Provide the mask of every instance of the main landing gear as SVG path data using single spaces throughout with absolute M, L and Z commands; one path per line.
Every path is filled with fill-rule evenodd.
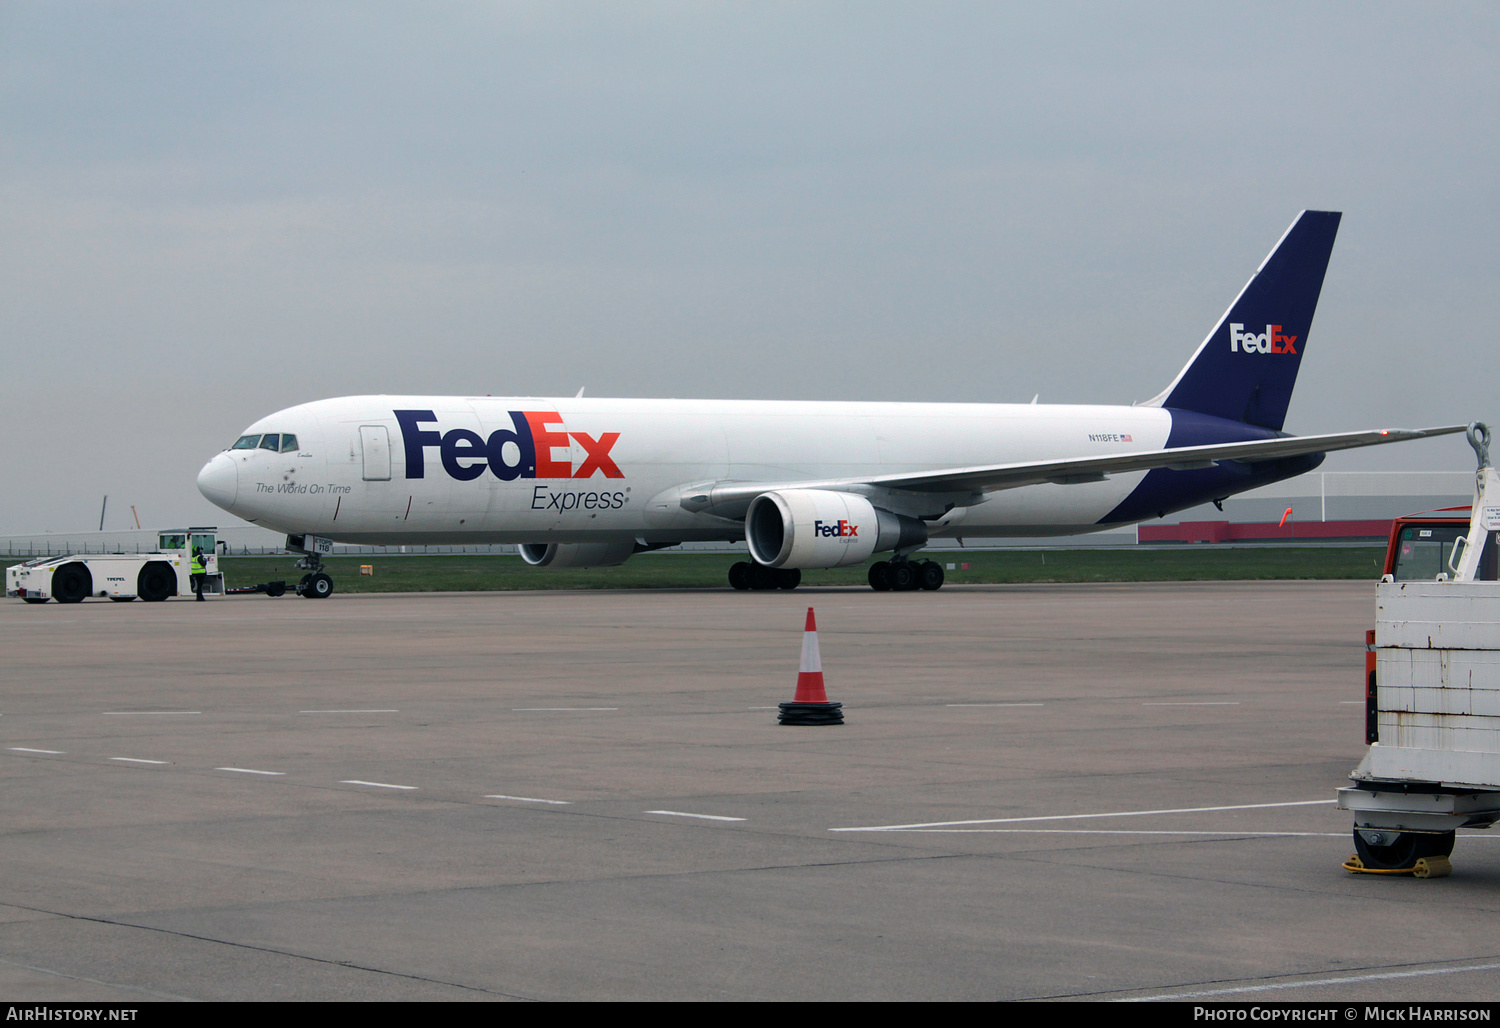
M 938 590 L 944 585 L 945 575 L 942 565 L 933 561 L 910 561 L 902 556 L 890 561 L 879 561 L 869 567 L 868 581 L 872 589 L 880 591 Z M 791 590 L 797 588 L 801 579 L 800 570 L 768 567 L 757 563 L 741 561 L 732 565 L 728 575 L 729 583 L 735 590 Z
M 876 591 L 910 591 L 919 589 L 933 591 L 941 588 L 945 580 L 945 573 L 941 564 L 933 561 L 912 561 L 902 558 L 891 561 L 878 561 L 870 566 L 868 574 L 869 586 Z
M 729 571 L 729 583 L 735 590 L 771 590 L 775 589 L 790 590 L 797 588 L 801 579 L 801 572 L 797 569 L 772 568 L 757 563 L 740 561 L 732 565 Z

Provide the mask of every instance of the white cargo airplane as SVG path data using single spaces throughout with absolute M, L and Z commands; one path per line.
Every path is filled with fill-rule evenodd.
M 199 472 L 198 487 L 210 501 L 247 521 L 288 534 L 288 547 L 303 554 L 302 596 L 327 597 L 334 587 L 319 558 L 336 541 L 361 544 L 515 543 L 533 566 L 565 567 L 618 565 L 634 553 L 694 541 L 746 541 L 751 561 L 735 563 L 728 576 L 735 588 L 795 588 L 802 569 L 860 564 L 876 553 L 893 553 L 869 568 L 874 589 L 940 588 L 942 565 L 908 559 L 931 538 L 1068 535 L 1136 523 L 1300 474 L 1318 466 L 1326 452 L 1463 431 L 1463 426 L 1290 437 L 1282 427 L 1340 219 L 1336 212 L 1303 211 L 1172 383 L 1157 398 L 1132 406 L 900 403 L 379 396 L 342 397 L 294 406 L 261 419 Z

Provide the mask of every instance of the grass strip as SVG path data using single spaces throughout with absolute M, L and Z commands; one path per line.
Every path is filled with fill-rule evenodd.
M 1234 580 L 1379 579 L 1384 556 L 1384 547 L 1242 547 L 1217 549 L 1206 546 L 1185 546 L 1180 549 L 944 551 L 929 556 L 945 566 L 949 584 L 1065 583 Z M 530 567 L 513 555 L 373 555 L 329 558 L 325 564 L 339 592 L 406 592 L 563 589 L 726 588 L 728 568 L 740 555 L 648 553 L 612 568 L 554 570 Z M 231 588 L 280 579 L 294 584 L 303 574 L 289 557 L 222 557 L 219 561 Z M 868 564 L 847 568 L 804 570 L 802 583 L 812 586 L 865 585 Z M 370 565 L 373 574 L 360 575 L 360 565 Z

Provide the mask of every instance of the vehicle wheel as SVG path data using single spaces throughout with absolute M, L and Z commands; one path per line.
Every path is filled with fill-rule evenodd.
M 800 569 L 791 569 L 781 568 L 776 570 L 776 586 L 782 590 L 792 590 L 800 586 L 801 574 Z
M 266 595 L 273 598 L 283 596 L 287 590 L 286 583 L 278 580 L 268 584 L 266 588 Z
M 65 565 L 54 572 L 52 580 L 52 590 L 54 598 L 60 603 L 78 603 L 91 593 L 92 579 L 88 570 L 83 564 L 73 563 Z
M 1399 870 L 1413 867 L 1418 859 L 1450 855 L 1455 845 L 1456 833 L 1452 831 L 1436 834 L 1405 832 L 1397 834 L 1394 842 L 1387 845 L 1373 845 L 1366 840 L 1363 833 L 1357 827 L 1352 834 L 1357 854 L 1365 867 L 1378 870 Z
M 888 591 L 892 588 L 891 571 L 891 563 L 884 561 L 878 561 L 870 566 L 867 577 L 870 587 L 876 591 Z
M 749 576 L 751 565 L 747 562 L 741 561 L 733 564 L 728 573 L 728 582 L 733 589 L 743 591 L 751 588 Z
M 777 588 L 775 569 L 757 563 L 751 564 L 747 575 L 751 590 L 768 590 Z
M 47 597 L 32 597 L 28 596 L 23 598 L 26 603 L 33 604 L 43 604 L 47 602 Z
M 945 573 L 941 564 L 933 561 L 925 561 L 919 565 L 917 574 L 919 587 L 924 590 L 933 591 L 941 588 L 945 579 Z
M 892 563 L 890 569 L 891 588 L 895 591 L 907 591 L 917 588 L 917 582 L 916 571 L 910 562 Z
M 335 589 L 331 577 L 324 573 L 319 572 L 311 575 L 303 592 L 304 596 L 311 598 L 325 598 L 331 595 Z
M 138 575 L 137 592 L 140 598 L 147 602 L 157 602 L 166 600 L 174 590 L 175 576 L 167 565 L 157 562 L 145 564 Z

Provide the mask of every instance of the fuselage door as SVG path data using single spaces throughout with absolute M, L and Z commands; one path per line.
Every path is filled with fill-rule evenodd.
M 359 428 L 363 455 L 363 480 L 368 481 L 389 481 L 391 477 L 391 460 L 388 428 L 382 425 L 364 425 Z

